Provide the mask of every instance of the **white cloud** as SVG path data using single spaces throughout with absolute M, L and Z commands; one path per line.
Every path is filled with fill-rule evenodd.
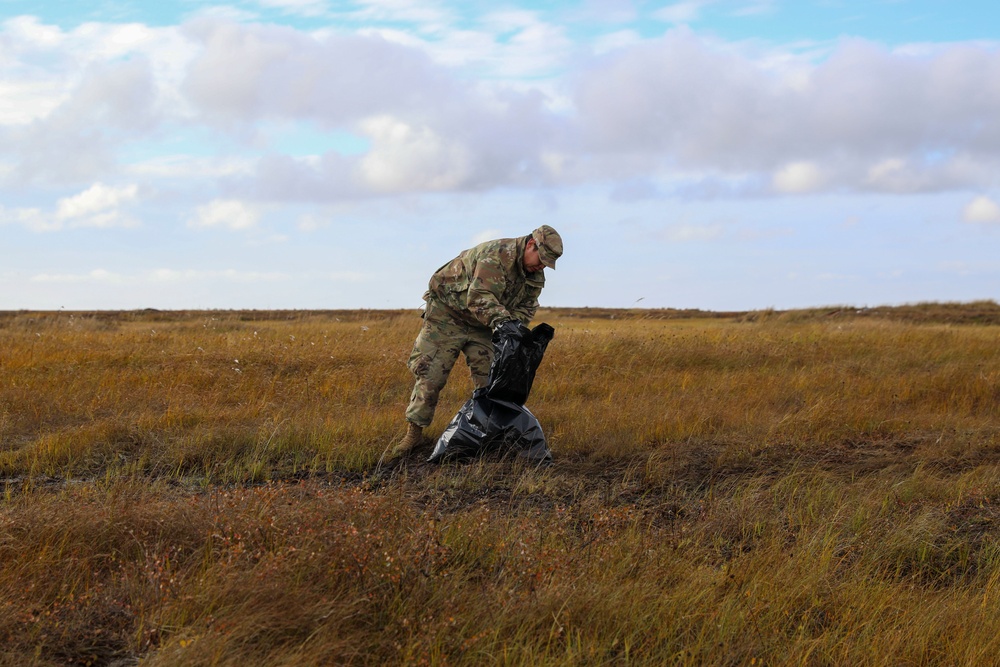
M 329 217 L 313 213 L 307 213 L 299 217 L 297 229 L 303 232 L 313 232 L 328 226 L 332 223 Z
M 654 18 L 670 23 L 682 24 L 695 22 L 700 19 L 703 10 L 713 5 L 719 5 L 721 0 L 685 0 L 665 6 L 652 14 Z M 749 16 L 772 12 L 775 8 L 775 0 L 730 0 L 721 4 L 727 5 L 736 5 L 726 12 L 733 16 Z
M 241 8 L 231 5 L 211 5 L 200 7 L 192 13 L 190 23 L 195 23 L 199 21 L 222 22 L 232 23 L 257 22 L 261 22 L 261 15 L 257 12 Z
M 1000 95 L 985 91 L 1000 91 L 1000 51 L 992 44 L 943 45 L 917 56 L 859 39 L 843 39 L 827 54 L 800 56 L 791 50 L 783 56 L 772 48 L 761 54 L 753 44 L 735 44 L 706 39 L 686 28 L 677 28 L 656 40 L 614 52 L 576 78 L 575 108 L 589 161 L 605 159 L 608 172 L 612 156 L 644 156 L 670 164 L 673 169 L 697 168 L 735 175 L 775 174 L 779 192 L 829 188 L 887 191 L 927 191 L 993 184 L 1000 145 Z M 814 169 L 789 166 L 809 163 Z
M 542 166 L 551 174 L 557 177 L 568 172 L 568 168 L 573 160 L 572 156 L 566 153 L 546 150 L 541 152 L 539 156 L 539 160 Z
M 49 80 L 0 80 L 0 126 L 24 125 L 36 119 L 44 116 L 68 97 L 65 85 L 61 82 Z
M 415 24 L 416 29 L 421 32 L 432 32 L 453 24 L 456 18 L 454 12 L 447 8 L 444 3 L 425 0 L 360 0 L 356 3 L 359 8 L 347 14 L 350 19 L 364 23 L 391 22 L 399 22 Z
M 963 210 L 963 219 L 968 222 L 981 223 L 1000 223 L 1000 204 L 985 196 L 978 196 L 966 205 Z
M 40 111 L 46 115 L 11 127 L 7 137 L 6 148 L 16 161 L 10 177 L 25 184 L 41 183 L 66 185 L 102 179 L 114 171 L 115 153 L 123 143 L 154 131 L 158 123 L 154 75 L 149 62 L 141 58 L 113 62 L 88 68 L 79 82 L 65 85 L 68 95 L 51 111 Z
M 703 25 L 776 6 L 767 0 L 587 0 L 574 6 L 442 2 L 438 0 L 253 0 L 194 12 L 184 25 L 99 22 L 59 27 L 28 17 L 0 20 L 0 203 L 12 279 L 2 289 L 13 306 L 55 303 L 74 293 L 79 303 L 202 305 L 256 303 L 403 303 L 427 269 L 398 264 L 386 275 L 354 273 L 365 264 L 346 255 L 332 269 L 301 273 L 308 263 L 324 267 L 321 248 L 373 235 L 390 256 L 395 244 L 432 244 L 525 215 L 541 215 L 578 239 L 573 247 L 607 249 L 599 225 L 632 218 L 640 231 L 614 252 L 638 281 L 658 272 L 642 261 L 666 241 L 685 242 L 702 265 L 701 242 L 734 261 L 715 289 L 731 295 L 755 283 L 729 247 L 756 234 L 761 257 L 776 257 L 772 273 L 843 270 L 811 250 L 803 219 L 828 230 L 857 214 L 866 222 L 841 235 L 858 249 L 849 272 L 873 276 L 868 255 L 884 271 L 870 241 L 908 234 L 940 254 L 938 232 L 949 235 L 952 256 L 973 263 L 989 252 L 975 228 L 946 230 L 935 222 L 957 218 L 1000 225 L 1000 45 L 988 41 L 892 46 L 862 39 L 778 44 L 760 40 L 732 41 L 682 28 L 649 38 L 651 11 L 663 22 Z M 253 231 L 240 239 L 240 264 L 224 271 L 212 266 L 137 272 L 168 259 L 185 223 L 197 228 Z M 617 300 L 591 270 L 580 280 L 552 281 L 550 298 Z M 99 245 L 109 235 L 86 232 L 39 238 L 25 232 L 132 224 L 139 219 L 143 227 L 120 237 L 120 253 Z M 198 234 L 206 258 L 231 257 L 232 234 Z M 789 246 L 759 240 L 791 229 L 802 238 L 794 261 L 780 265 Z M 777 194 L 825 192 L 819 211 L 807 196 L 768 202 Z M 371 140 L 348 152 L 336 137 L 363 135 Z M 322 30 L 295 28 L 319 23 L 285 19 L 325 13 Z M 996 276 L 976 280 L 976 290 L 995 290 Z M 729 298 L 776 301 L 764 285 L 754 296 Z M 693 262 L 674 276 L 703 275 Z M 848 293 L 832 291 L 801 297 L 809 301 Z M 938 286 L 914 280 L 911 293 Z
M 823 51 L 711 40 L 682 27 L 650 41 L 627 29 L 590 41 L 588 59 L 569 40 L 566 27 L 547 21 L 543 12 L 495 10 L 462 22 L 445 6 L 409 0 L 374 0 L 356 5 L 367 34 L 331 30 L 308 32 L 285 26 L 200 18 L 180 27 L 88 23 L 69 31 L 24 18 L 0 22 L 4 67 L 0 69 L 0 184 L 79 187 L 139 178 L 160 190 L 197 190 L 199 198 L 333 201 L 375 194 L 592 183 L 618 185 L 654 176 L 667 185 L 661 194 L 706 197 L 814 192 L 829 189 L 902 193 L 994 187 L 1000 161 L 1000 49 L 987 42 L 892 50 L 865 40 L 846 39 Z M 315 131 L 365 133 L 372 141 L 367 153 L 345 157 L 318 153 L 312 162 L 276 151 L 260 158 L 259 122 L 308 125 Z M 88 217 L 56 214 L 48 223 L 27 209 L 6 210 L 4 220 L 38 229 L 71 222 L 101 226 L 127 224 L 112 208 Z M 261 210 L 212 204 L 199 210 L 191 225 L 245 228 L 259 224 Z M 770 3 L 704 1 L 677 2 L 659 11 L 662 20 L 692 19 L 709 8 L 741 11 Z M 204 141 L 191 155 L 156 155 L 156 145 L 179 128 Z M 260 0 L 259 4 L 288 11 L 313 12 L 325 5 L 318 0 Z M 398 16 L 395 28 L 406 46 L 373 33 Z M 716 188 L 723 181 L 744 183 L 738 188 Z
M 205 21 L 188 27 L 189 36 L 198 42 L 201 50 L 192 62 L 181 90 L 205 120 L 250 122 L 263 118 L 318 121 L 326 126 L 340 126 L 374 114 L 410 110 L 438 110 L 443 99 L 464 94 L 453 78 L 432 64 L 425 54 L 418 50 L 390 43 L 380 38 L 335 33 L 320 37 L 274 25 L 243 25 Z
M 83 53 L 88 60 L 104 62 L 139 52 L 147 51 L 158 39 L 158 30 L 140 23 L 126 23 L 122 24 L 87 22 L 64 36 L 73 53 Z
M 643 40 L 640 34 L 632 30 L 623 30 L 603 35 L 594 40 L 593 49 L 596 54 L 604 54 L 608 52 L 635 46 L 641 43 Z
M 561 68 L 574 48 L 567 35 L 564 27 L 541 20 L 535 12 L 519 10 L 503 10 L 484 15 L 481 25 L 489 37 L 488 52 L 469 53 L 465 56 L 490 64 L 489 75 L 505 78 L 535 77 L 549 75 Z
M 238 200 L 224 199 L 217 199 L 197 208 L 195 216 L 187 222 L 190 227 L 223 227 L 232 230 L 246 230 L 257 226 L 262 218 L 262 212 L 258 206 Z
M 440 135 L 429 127 L 414 126 L 388 116 L 380 116 L 363 121 L 361 128 L 372 140 L 372 151 L 362 159 L 360 167 L 365 178 L 372 187 L 380 191 L 443 190 L 462 188 L 472 178 L 473 164 L 473 155 L 467 147 L 458 142 Z
M 653 13 L 653 18 L 670 23 L 688 23 L 698 19 L 703 8 L 713 3 L 714 0 L 692 0 L 688 1 L 675 3 L 666 6 Z
M 784 166 L 774 174 L 772 183 L 776 191 L 785 194 L 796 194 L 812 192 L 820 188 L 823 183 L 823 175 L 819 166 L 811 162 L 802 161 L 792 163 Z
M 0 224 L 13 224 L 23 226 L 32 231 L 38 232 L 53 231 L 60 229 L 61 225 L 53 220 L 51 216 L 47 216 L 38 208 L 18 208 L 10 209 L 0 206 Z
M 277 9 L 285 12 L 289 14 L 311 17 L 322 16 L 328 13 L 329 9 L 328 3 L 324 0 L 256 0 L 261 7 L 272 9 Z
M 129 175 L 147 178 L 180 180 L 195 179 L 215 179 L 252 174 L 258 162 L 248 157 L 200 157 L 181 154 L 164 155 L 134 162 L 124 167 L 123 171 Z
M 887 158 L 872 166 L 868 171 L 868 182 L 874 185 L 881 185 L 888 184 L 897 180 L 906 167 L 906 163 L 903 159 L 897 158 Z
M 121 283 L 126 282 L 126 278 L 120 274 L 103 269 L 95 269 L 89 272 L 81 274 L 46 274 L 48 273 L 37 274 L 29 278 L 30 282 L 39 283 L 73 284 L 82 283 Z
M 36 232 L 53 232 L 68 228 L 98 228 L 133 227 L 139 224 L 135 218 L 122 209 L 136 202 L 138 198 L 138 186 L 109 187 L 101 183 L 97 183 L 79 194 L 57 200 L 54 211 L 48 212 L 38 207 L 27 207 L 8 209 L 0 206 L 0 224 L 17 224 Z
M 571 64 L 571 59 L 578 51 L 563 27 L 540 20 L 535 13 L 523 11 L 488 14 L 470 27 L 449 27 L 428 32 L 407 30 L 388 27 L 367 27 L 357 31 L 360 36 L 375 38 L 410 49 L 426 57 L 436 65 L 457 71 L 473 73 L 483 81 L 492 83 L 501 82 L 515 89 L 526 85 L 539 90 L 554 98 L 559 95 L 559 86 L 553 85 L 555 77 Z
M 97 183 L 77 195 L 60 199 L 56 204 L 55 220 L 71 227 L 96 227 L 100 228 L 119 227 L 131 227 L 137 224 L 134 218 L 120 211 L 121 206 L 136 201 L 139 187 L 135 184 L 116 188 Z
M 22 16 L 0 22 L 0 42 L 4 47 L 0 57 L 0 124 L 21 124 L 44 119 L 77 96 L 83 98 L 72 107 L 76 116 L 97 104 L 112 106 L 117 102 L 101 99 L 109 94 L 124 93 L 121 72 L 135 72 L 147 66 L 154 71 L 162 84 L 171 85 L 193 51 L 192 45 L 186 42 L 175 27 L 155 28 L 137 23 L 124 24 L 87 22 L 69 31 L 43 24 L 36 17 Z M 136 108 L 137 99 L 130 99 L 133 116 L 143 109 Z
M 28 15 L 21 15 L 3 21 L 2 26 L 3 32 L 8 38 L 11 47 L 17 50 L 21 48 L 26 44 L 31 45 L 37 49 L 50 49 L 58 47 L 63 40 L 64 34 L 58 27 L 43 24 L 35 17 Z

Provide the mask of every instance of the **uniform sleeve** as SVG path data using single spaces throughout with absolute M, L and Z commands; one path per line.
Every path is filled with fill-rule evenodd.
M 499 257 L 486 255 L 479 258 L 473 270 L 468 289 L 468 309 L 483 325 L 492 329 L 502 322 L 516 317 L 508 311 L 499 300 L 504 291 L 507 281 L 507 277 Z

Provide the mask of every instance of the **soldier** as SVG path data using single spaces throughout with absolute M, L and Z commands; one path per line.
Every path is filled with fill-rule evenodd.
M 538 297 L 544 285 L 544 267 L 553 269 L 563 250 L 561 237 L 551 226 L 543 225 L 527 236 L 489 241 L 464 251 L 433 274 L 423 297 L 426 303 L 422 325 L 407 364 L 415 378 L 415 384 L 406 413 L 407 433 L 392 451 L 393 456 L 405 454 L 421 442 L 423 429 L 431 423 L 440 393 L 459 354 L 463 352 L 476 388 L 485 387 L 493 357 L 492 332 L 506 322 L 515 320 L 526 326 L 534 315 L 538 306 Z

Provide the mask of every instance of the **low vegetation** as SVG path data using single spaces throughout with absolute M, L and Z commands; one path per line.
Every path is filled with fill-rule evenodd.
M 742 313 L 580 309 L 545 310 L 536 318 L 557 328 L 528 404 L 545 429 L 556 463 L 541 469 L 501 456 L 444 465 L 426 464 L 432 442 L 404 461 L 385 461 L 384 452 L 405 431 L 401 415 L 412 383 L 404 363 L 420 322 L 412 311 L 3 313 L 0 326 L 0 665 L 638 664 L 715 665 L 947 665 L 992 663 L 1000 645 L 1000 306 L 982 303 Z M 438 435 L 472 389 L 460 362 L 429 432 Z

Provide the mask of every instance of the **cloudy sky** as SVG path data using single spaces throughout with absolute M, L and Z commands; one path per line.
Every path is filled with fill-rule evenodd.
M 528 2 L 417 0 L 235 0 L 226 4 L 189 0 L 171 2 L 0 0 L 0 309 L 239 308 L 416 308 L 432 270 L 481 239 L 525 234 L 545 222 L 562 233 L 567 253 L 548 277 L 542 303 L 549 306 L 690 307 L 716 310 L 1000 299 L 1000 5 L 991 0 L 609 0 Z

